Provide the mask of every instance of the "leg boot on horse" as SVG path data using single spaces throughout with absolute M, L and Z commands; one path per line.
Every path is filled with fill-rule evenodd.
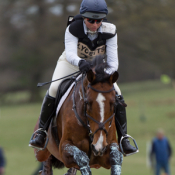
M 124 153 L 127 154 L 133 154 L 137 152 L 138 151 L 134 146 L 130 145 L 130 141 L 128 140 L 126 136 L 127 132 L 127 124 L 126 111 L 125 107 L 127 106 L 124 101 L 123 97 L 120 95 L 119 97 L 117 94 L 116 99 L 116 104 L 117 102 L 116 110 L 115 119 L 116 127 L 118 135 L 118 141 L 120 144 L 120 141 L 123 135 L 124 139 L 122 141 L 122 148 Z
M 50 122 L 52 118 L 55 114 L 55 98 L 54 98 L 50 96 L 49 96 L 48 92 L 47 92 L 42 104 L 40 118 L 39 124 L 39 128 L 36 132 L 36 136 L 30 140 L 29 145 L 30 146 L 34 148 L 37 148 L 42 149 L 44 147 L 46 139 L 46 135 Z

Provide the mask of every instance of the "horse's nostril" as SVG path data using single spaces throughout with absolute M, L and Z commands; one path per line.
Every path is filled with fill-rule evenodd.
M 92 143 L 91 146 L 91 147 L 93 151 L 95 150 L 96 151 L 95 147 Z
M 93 144 L 91 144 L 92 151 L 93 151 L 95 156 L 99 155 L 98 154 L 98 152 Z
M 105 152 L 107 147 L 105 147 L 102 149 L 102 153 L 104 153 Z

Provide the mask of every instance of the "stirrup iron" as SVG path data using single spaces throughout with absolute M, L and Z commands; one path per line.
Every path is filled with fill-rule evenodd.
M 120 148 L 122 153 L 125 157 L 128 156 L 138 153 L 139 151 L 137 144 L 134 138 L 127 134 L 126 135 L 121 137 L 120 142 Z M 138 149 L 134 152 L 129 154 L 124 153 L 122 145 L 122 140 L 125 138 L 131 138 L 133 141 L 135 145 L 135 148 Z
M 40 151 L 43 150 L 45 150 L 47 146 L 49 140 L 47 131 L 42 129 L 43 128 L 39 128 L 39 129 L 35 131 L 32 135 L 30 140 L 33 140 L 36 133 L 36 132 L 41 131 L 45 133 L 46 135 L 46 139 L 44 147 L 42 148 L 37 147 L 30 144 L 28 146 L 36 149 Z

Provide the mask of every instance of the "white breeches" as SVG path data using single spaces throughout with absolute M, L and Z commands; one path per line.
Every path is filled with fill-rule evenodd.
M 57 63 L 55 70 L 53 74 L 52 80 L 55 80 L 63 77 L 73 73 L 79 71 L 79 68 L 75 66 L 74 66 L 67 61 L 66 59 L 66 55 L 65 50 L 60 57 Z M 56 97 L 57 91 L 60 84 L 63 80 L 61 80 L 51 83 L 49 90 L 49 95 L 53 97 Z
M 80 70 L 79 69 L 78 67 L 71 64 L 66 60 L 66 55 L 65 50 L 60 57 L 57 63 L 55 70 L 53 74 L 52 80 L 55 80 L 63 77 L 76 72 Z M 50 96 L 55 98 L 57 93 L 58 88 L 60 84 L 63 80 L 61 80 L 51 83 L 49 90 L 49 94 Z M 114 83 L 114 87 L 118 94 L 119 95 L 121 95 L 121 93 L 120 89 L 117 84 L 118 83 Z

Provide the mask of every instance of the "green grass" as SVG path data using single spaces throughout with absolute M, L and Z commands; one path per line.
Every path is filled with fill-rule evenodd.
M 151 171 L 146 164 L 146 144 L 154 137 L 155 133 L 158 128 L 163 128 L 166 132 L 166 134 L 171 142 L 173 150 L 175 150 L 175 132 L 174 128 L 175 118 L 175 90 L 171 86 L 167 85 L 163 85 L 159 82 L 153 82 L 144 82 L 128 84 L 124 84 L 120 85 L 120 89 L 121 88 L 126 101 L 128 105 L 127 109 L 128 123 L 128 134 L 132 135 L 136 140 L 138 144 L 140 152 L 138 154 L 128 157 L 124 158 L 122 169 L 122 175 L 150 175 Z M 28 143 L 32 133 L 35 124 L 40 112 L 41 103 L 39 104 L 23 104 L 11 106 L 0 106 L 0 145 L 4 148 L 5 154 L 7 160 L 6 175 L 32 175 L 32 174 L 39 164 L 35 159 L 33 152 L 33 149 L 28 147 Z M 98 175 L 103 175 L 110 174 L 110 170 L 101 169 L 97 170 L 92 169 L 93 174 Z M 175 160 L 174 155 L 171 161 L 171 174 L 175 174 Z M 54 170 L 54 174 L 62 175 L 66 172 L 66 168 L 61 170 Z

